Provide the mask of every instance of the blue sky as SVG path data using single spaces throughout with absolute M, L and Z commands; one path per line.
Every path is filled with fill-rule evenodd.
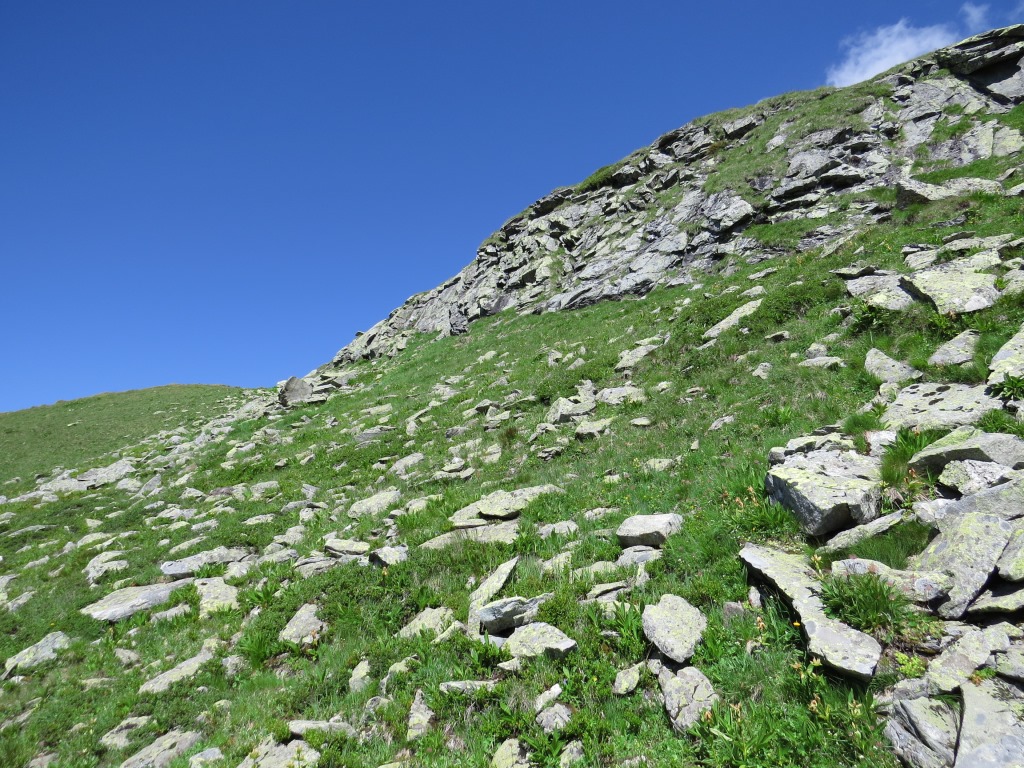
M 511 216 L 555 187 L 572 184 L 694 117 L 787 91 L 853 81 L 983 28 L 1024 20 L 1024 4 L 947 2 L 761 3 L 605 2 L 301 2 L 7 2 L 0 4 L 0 412 L 92 394 L 177 382 L 266 386 L 317 366 L 412 294 L 433 287 L 473 259 L 477 245 Z

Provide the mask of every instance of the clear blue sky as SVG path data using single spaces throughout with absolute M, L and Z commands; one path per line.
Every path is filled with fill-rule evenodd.
M 264 386 L 314 368 L 412 294 L 431 288 L 473 259 L 477 245 L 503 221 L 555 187 L 571 184 L 696 116 L 788 91 L 865 76 L 891 58 L 1024 17 L 1012 3 L 908 2 L 610 2 L 605 0 L 489 2 L 143 2 L 0 1 L 0 412 L 108 391 L 179 382 Z

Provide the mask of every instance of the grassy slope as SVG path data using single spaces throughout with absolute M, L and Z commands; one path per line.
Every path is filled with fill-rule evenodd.
M 83 468 L 85 463 L 130 445 L 156 432 L 205 421 L 225 410 L 225 405 L 242 391 L 236 388 L 212 385 L 170 385 L 118 393 L 110 393 L 13 412 L 0 413 L 0 482 L 19 477 L 30 482 L 36 472 L 48 472 L 57 466 Z

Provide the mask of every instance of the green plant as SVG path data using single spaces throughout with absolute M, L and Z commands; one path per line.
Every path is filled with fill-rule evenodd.
M 898 671 L 903 677 L 910 678 L 922 677 L 927 669 L 927 663 L 922 657 L 915 655 L 910 655 L 897 651 L 894 655 Z
M 888 636 L 895 636 L 908 627 L 911 621 L 910 603 L 900 591 L 876 574 L 869 573 L 861 576 L 840 577 L 828 576 L 821 583 L 822 598 L 828 612 L 834 617 L 856 628 L 869 633 L 880 632 Z
M 993 394 L 1004 399 L 1011 400 L 1019 400 L 1024 399 L 1024 377 L 1018 377 L 1010 375 L 1005 375 L 1002 381 L 991 385 L 991 390 Z
M 284 645 L 278 641 L 275 633 L 268 629 L 249 629 L 241 637 L 236 647 L 238 653 L 254 667 L 259 667 L 269 659 L 284 650 Z

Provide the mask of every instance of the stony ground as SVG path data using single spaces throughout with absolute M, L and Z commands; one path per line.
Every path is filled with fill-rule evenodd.
M 713 766 L 1020 766 L 1024 752 L 1024 237 L 1021 174 L 1024 27 L 965 42 L 851 90 L 790 96 L 682 128 L 635 156 L 539 203 L 504 226 L 461 277 L 412 301 L 311 376 L 250 397 L 211 421 L 155 434 L 104 459 L 0 485 L 0 658 L 4 659 L 0 752 L 11 766 L 144 767 L 709 765 Z

